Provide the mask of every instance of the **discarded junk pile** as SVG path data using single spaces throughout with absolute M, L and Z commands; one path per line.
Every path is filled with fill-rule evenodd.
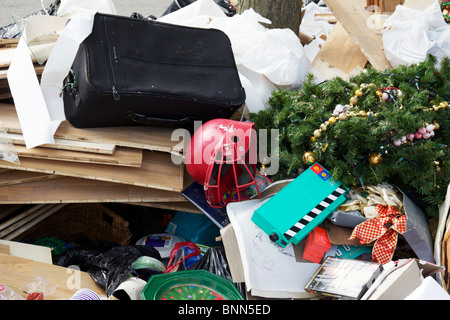
M 78 10 L 67 24 L 67 17 L 44 15 L 28 19 L 16 47 L 13 40 L 2 41 L 2 53 L 15 52 L 4 66 L 7 87 L 0 109 L 1 132 L 0 239 L 0 298 L 8 299 L 143 300 L 346 299 L 361 300 L 410 299 L 449 299 L 447 255 L 450 169 L 448 164 L 450 80 L 449 26 L 445 17 L 446 2 L 430 1 L 425 8 L 414 1 L 398 2 L 394 12 L 372 13 L 358 1 L 325 1 L 321 6 L 312 1 L 305 6 L 299 35 L 287 29 L 268 29 L 262 24 L 270 22 L 252 10 L 231 14 L 213 0 L 199 0 L 156 19 L 117 16 L 113 7 L 109 11 Z M 134 245 L 128 222 L 109 207 L 109 203 L 177 210 L 162 234 L 143 235 Z M 100 244 L 94 248 L 69 245 L 60 239 L 76 231 L 77 226 Z M 430 37 L 434 46 L 408 55 L 402 34 L 413 42 L 418 37 Z M 198 230 L 212 230 L 207 240 L 192 236 L 192 222 L 200 219 Z M 404 35 L 413 23 L 423 23 L 421 35 Z M 49 236 L 32 243 L 23 243 L 39 231 Z M 369 28 L 368 21 L 382 21 L 387 28 Z M 15 268 L 17 263 L 29 266 L 25 275 Z M 190 214 L 184 222 L 181 213 Z M 360 22 L 361 30 L 351 27 Z M 425 21 L 440 21 L 426 26 Z

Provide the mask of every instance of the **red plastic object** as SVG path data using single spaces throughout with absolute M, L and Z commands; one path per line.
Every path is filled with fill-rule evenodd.
M 306 243 L 303 255 L 303 258 L 307 260 L 315 263 L 319 263 L 326 252 L 330 249 L 332 245 L 329 240 L 327 232 L 324 228 L 316 227 L 313 231 L 309 233 L 306 239 Z

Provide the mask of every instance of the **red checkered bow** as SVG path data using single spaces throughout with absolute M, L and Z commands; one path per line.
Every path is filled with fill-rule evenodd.
M 398 234 L 399 232 L 401 234 L 406 231 L 406 223 L 407 219 L 405 214 L 400 213 L 395 207 L 389 206 L 385 207 L 379 204 L 376 206 L 377 216 L 360 224 L 355 227 L 349 240 L 357 238 L 359 239 L 361 244 L 366 244 L 376 240 L 372 253 L 372 261 L 385 264 L 391 261 L 394 252 L 397 244 Z M 390 223 L 389 227 L 385 226 Z

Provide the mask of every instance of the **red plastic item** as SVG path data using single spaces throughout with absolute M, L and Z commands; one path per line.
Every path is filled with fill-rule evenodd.
M 316 227 L 313 231 L 309 233 L 306 239 L 306 243 L 303 255 L 303 258 L 309 261 L 316 263 L 320 263 L 325 253 L 330 249 L 332 245 L 329 240 L 327 232 L 324 228 Z

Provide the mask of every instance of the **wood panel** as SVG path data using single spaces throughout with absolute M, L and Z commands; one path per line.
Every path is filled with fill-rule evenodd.
M 159 152 L 144 151 L 142 163 L 142 167 L 122 167 L 108 166 L 97 164 L 40 159 L 24 158 L 20 159 L 20 165 L 0 160 L 0 168 L 6 168 L 16 170 L 21 170 L 39 172 L 89 179 L 127 184 L 164 190 L 181 192 L 183 189 L 184 165 L 177 165 L 172 162 L 171 155 L 167 153 Z
M 21 145 L 15 145 L 15 149 L 19 158 L 34 158 L 39 159 L 60 160 L 72 162 L 110 165 L 134 167 L 140 167 L 142 163 L 143 153 L 141 149 L 122 147 L 117 147 L 113 154 L 110 155 L 84 152 L 37 147 L 29 149 Z
M 102 297 L 106 296 L 105 292 L 92 278 L 88 273 L 81 271 L 62 267 L 38 261 L 30 260 L 25 258 L 17 257 L 4 253 L 0 253 L 0 283 L 1 283 L 11 288 L 26 299 L 27 294 L 22 291 L 27 290 L 29 284 L 36 280 L 39 277 L 44 279 L 48 284 L 49 288 L 54 289 L 54 292 L 44 297 L 45 300 L 51 300 L 70 299 L 79 288 L 88 288 L 92 290 Z
M 25 183 L 0 187 L 0 204 L 8 205 L 15 204 L 65 203 L 105 203 L 109 202 L 132 203 L 143 205 L 162 202 L 166 203 L 170 203 L 174 205 L 186 202 L 186 199 L 182 196 L 180 192 L 176 192 L 116 183 L 103 181 L 95 181 L 95 183 L 87 179 L 60 176 L 49 181 L 36 181 Z
M 65 150 L 87 152 L 94 153 L 107 154 L 112 155 L 116 148 L 115 144 L 100 143 L 83 141 L 78 141 L 63 139 L 55 139 L 55 144 L 44 144 L 39 147 L 45 148 L 49 148 L 61 150 Z M 25 139 L 22 134 L 18 133 L 8 133 L 0 132 L 0 138 L 6 138 L 10 140 L 13 144 L 18 145 L 25 145 Z M 0 117 L 1 120 L 1 114 Z
M 374 30 L 370 29 L 367 23 L 370 17 L 369 13 L 365 11 L 364 4 L 359 0 L 348 0 L 344 1 L 340 0 L 324 0 L 329 9 L 333 11 L 337 19 L 342 25 L 356 44 L 360 47 L 361 52 L 366 56 L 372 67 L 380 71 L 382 71 L 392 67 L 386 58 L 383 49 L 382 36 L 374 32 Z
M 178 141 L 172 141 L 172 135 L 173 129 L 160 127 L 146 126 L 118 127 L 94 128 L 84 128 L 82 129 L 73 127 L 69 122 L 63 121 L 55 133 L 55 138 L 79 141 L 84 141 L 100 143 L 107 143 L 119 146 L 171 153 L 179 143 Z M 20 123 L 14 106 L 9 104 L 0 103 L 0 120 L 4 129 L 8 132 L 17 133 L 22 133 Z
M 322 60 L 326 62 L 333 67 L 337 68 L 349 76 L 355 68 L 364 69 L 368 61 L 368 60 L 343 27 L 341 23 L 338 22 L 330 33 L 329 36 L 323 45 L 312 64 L 313 68 Z

